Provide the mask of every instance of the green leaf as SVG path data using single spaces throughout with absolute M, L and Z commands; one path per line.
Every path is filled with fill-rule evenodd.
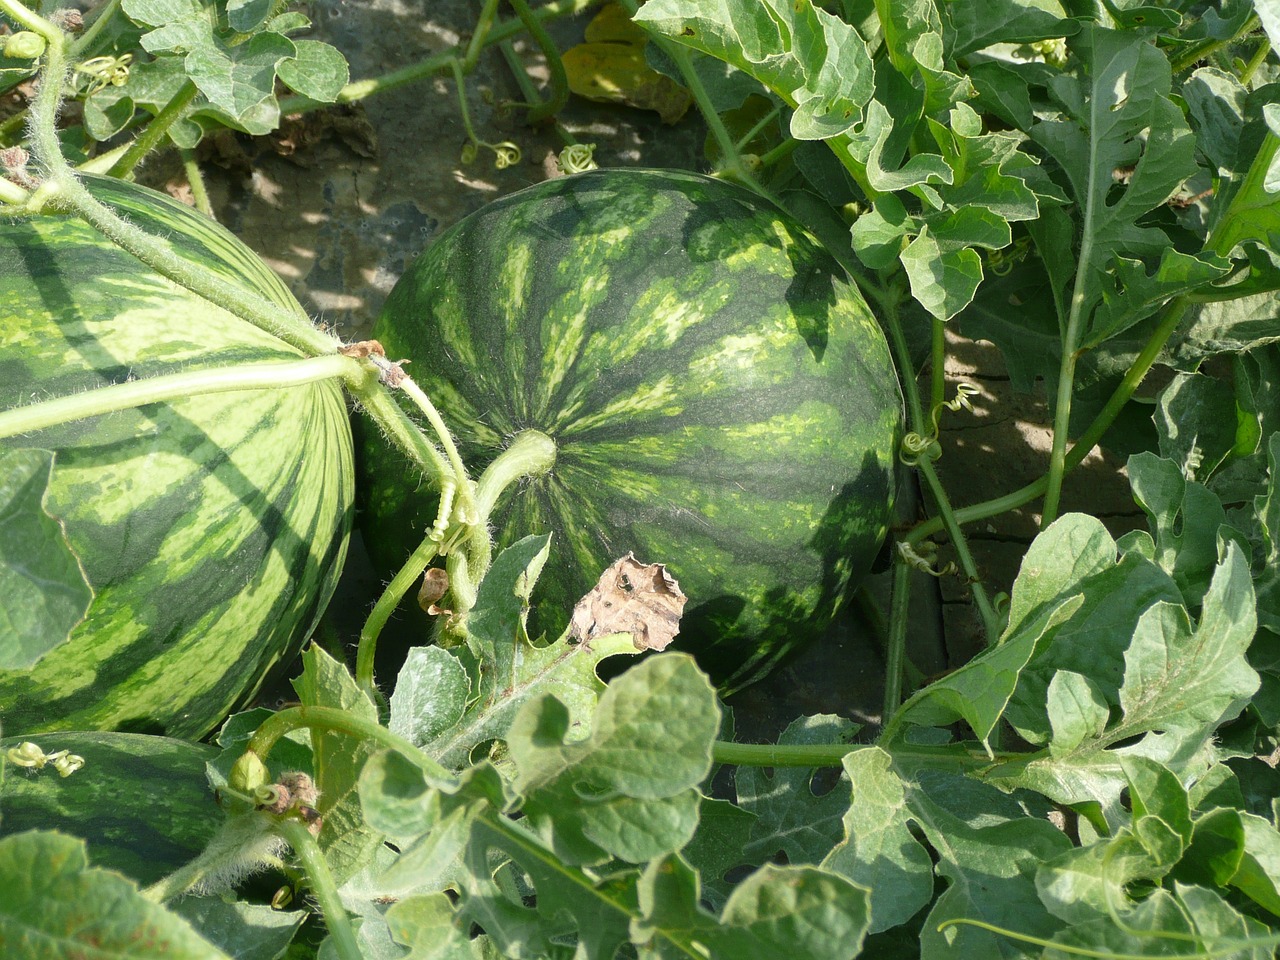
M 1100 737 L 1109 719 L 1109 710 L 1105 699 L 1089 679 L 1082 674 L 1062 669 L 1053 675 L 1048 688 L 1046 710 L 1052 733 L 1048 748 L 1054 757 L 1070 754 L 1086 741 Z
M 903 924 L 931 900 L 933 891 L 933 867 L 929 853 L 910 830 L 911 814 L 906 802 L 906 786 L 892 768 L 892 758 L 883 750 L 872 747 L 855 751 L 845 756 L 843 766 L 852 790 L 852 799 L 843 817 L 844 839 L 832 848 L 821 865 L 848 878 L 857 885 L 870 890 L 871 922 L 869 932 L 876 933 Z
M 746 865 L 759 867 L 761 863 L 750 860 L 745 853 L 755 819 L 753 815 L 731 802 L 702 796 L 698 824 L 694 837 L 681 851 L 681 856 L 696 869 L 702 879 L 702 898 L 716 908 L 722 907 L 735 885 L 725 878 L 732 868 Z
M 949 56 L 958 58 L 998 43 L 1023 43 L 1072 35 L 1078 28 L 1078 24 L 1070 19 L 1058 0 L 989 0 L 984 4 L 948 3 L 943 5 Z
M 255 35 L 242 45 L 231 47 L 204 43 L 187 54 L 185 65 L 188 75 L 213 106 L 224 110 L 231 116 L 238 119 L 273 97 L 277 67 L 283 61 L 295 56 L 296 48 L 293 42 L 278 34 L 264 33 Z
M 922 771 L 907 797 L 912 816 L 938 856 L 936 871 L 948 884 L 925 920 L 921 941 L 921 960 L 948 958 L 997 958 L 1023 956 L 1023 950 L 1014 942 L 979 928 L 957 926 L 938 933 L 939 925 L 950 919 L 970 918 L 1030 935 L 1048 937 L 1062 926 L 1041 904 L 1034 881 L 1038 867 L 1071 847 L 1071 841 L 1044 818 L 1029 816 L 1016 802 L 990 787 L 972 780 L 936 771 Z
M 1133 755 L 1121 757 L 1121 763 L 1129 783 L 1134 833 L 1155 864 L 1165 871 L 1178 862 L 1192 837 L 1192 819 L 1188 792 L 1177 777 L 1167 766 L 1145 757 Z
M 674 856 L 650 864 L 642 876 L 638 888 L 641 917 L 631 925 L 632 938 L 641 946 L 641 956 L 655 960 L 686 960 L 690 957 L 786 957 L 798 960 L 841 960 L 858 954 L 869 923 L 867 893 L 841 877 L 813 867 L 764 866 L 737 886 L 717 920 L 699 907 L 698 876 L 681 860 Z
M 267 905 L 240 901 L 228 902 L 216 897 L 185 897 L 175 901 L 171 908 L 174 913 L 190 924 L 202 937 L 237 960 L 276 960 L 283 955 L 307 915 L 304 911 L 283 911 Z
M 232 29 L 241 33 L 250 33 L 260 27 L 270 15 L 275 5 L 274 0 L 226 0 L 225 8 L 228 22 Z
M 349 80 L 349 69 L 345 58 L 340 51 L 328 44 L 311 40 L 295 40 L 296 55 L 292 58 L 280 61 L 277 72 L 280 80 L 297 93 L 319 102 L 332 103 Z
M 477 590 L 477 598 L 466 625 L 469 645 L 481 659 L 500 664 L 506 673 L 512 668 L 513 660 L 510 651 L 528 639 L 525 627 L 532 588 L 549 554 L 550 534 L 527 536 L 503 550 L 493 562 Z
M 1069 850 L 1048 861 L 1036 872 L 1035 883 L 1040 900 L 1055 917 L 1072 924 L 1087 923 L 1107 915 L 1108 902 L 1123 910 L 1132 904 L 1125 886 L 1136 882 L 1158 880 L 1163 874 L 1128 827 L 1117 830 L 1113 837 Z
M 1206 593 L 1200 620 L 1194 631 L 1181 607 L 1161 602 L 1148 609 L 1139 620 L 1125 656 L 1125 672 L 1119 698 L 1125 716 L 1111 735 L 1121 738 L 1152 730 L 1196 730 L 1212 728 L 1235 716 L 1258 687 L 1258 676 L 1243 657 L 1256 628 L 1255 599 L 1247 562 L 1237 544 L 1231 541 Z
M 531 828 L 546 840 L 566 864 L 597 864 L 614 856 L 637 864 L 679 849 L 694 835 L 699 799 L 696 788 L 711 770 L 711 746 L 720 727 L 720 713 L 712 686 L 687 655 L 666 655 L 645 660 L 614 680 L 601 697 L 587 737 L 565 742 L 571 716 L 562 703 L 545 694 L 527 703 L 517 715 L 506 738 L 517 773 L 515 788 L 524 796 L 523 813 Z
M 752 826 L 751 839 L 743 852 L 748 862 L 761 863 L 773 859 L 781 852 L 789 863 L 820 863 L 841 837 L 841 821 L 849 805 L 848 782 L 843 778 L 820 794 L 815 795 L 812 784 L 816 771 L 812 769 L 779 767 L 768 773 L 761 767 L 741 766 L 735 771 L 735 785 L 739 804 L 756 818 Z M 859 728 L 851 722 L 832 715 L 799 718 L 789 724 L 778 739 L 779 745 L 851 743 Z
M 936 318 L 945 321 L 952 318 L 970 303 L 983 277 L 980 256 L 970 248 L 948 249 L 936 238 L 930 234 L 927 225 L 901 254 L 901 261 L 910 281 L 912 296 Z
M 1226 516 L 1219 498 L 1201 484 L 1187 480 L 1174 462 L 1147 452 L 1130 457 L 1127 465 L 1135 500 L 1148 516 L 1154 540 L 1148 556 L 1172 577 L 1187 606 L 1198 606 L 1208 588 L 1218 560 L 1220 537 L 1228 532 Z M 1127 548 L 1132 541 L 1126 540 L 1121 543 Z M 1231 421 L 1234 427 L 1234 402 Z
M 367 861 L 381 842 L 380 835 L 365 824 L 356 787 L 361 769 L 377 748 L 372 742 L 358 739 L 337 731 L 316 731 L 312 734 L 314 777 L 320 795 L 317 808 L 324 818 L 318 841 L 337 883 L 341 883 Z M 347 668 L 313 643 L 302 653 L 303 674 L 292 683 L 303 705 L 337 708 L 369 721 L 378 722 L 377 708 L 363 691 L 359 689 Z
M 0 943 L 27 960 L 56 960 L 63 957 L 90 956 L 111 960 L 145 960 L 152 957 L 168 960 L 225 960 L 228 956 L 198 936 L 184 920 L 142 897 L 135 886 L 115 872 L 88 868 L 84 842 L 55 832 L 34 831 L 0 838 L 0 885 L 7 893 L 0 901 Z
M 1263 540 L 1262 565 L 1256 580 L 1258 621 L 1262 626 L 1274 632 L 1280 632 L 1280 433 L 1273 433 L 1269 438 L 1267 456 L 1269 481 L 1265 493 L 1255 499 L 1254 506 Z
M 485 741 L 503 739 L 522 703 L 549 693 L 568 708 L 571 724 L 581 730 L 588 725 L 599 695 L 605 688 L 595 672 L 597 664 L 606 657 L 636 651 L 629 633 L 594 638 L 589 645 L 572 643 L 565 636 L 546 646 L 534 646 L 526 636 L 525 623 L 529 590 L 547 552 L 548 537 L 532 536 L 517 542 L 499 554 L 482 581 L 467 626 L 468 636 L 483 667 L 466 665 L 470 674 L 477 674 L 470 704 L 460 722 L 421 745 L 445 766 L 458 770 L 470 763 L 471 750 Z
M 1107 272 L 1118 256 L 1159 256 L 1171 243 L 1158 228 L 1137 225 L 1140 217 L 1169 198 L 1196 171 L 1193 136 L 1179 108 L 1168 97 L 1171 85 L 1170 65 L 1163 54 L 1141 36 L 1091 25 L 1081 30 L 1071 45 L 1087 68 L 1076 81 L 1061 75 L 1050 84 L 1050 91 L 1063 107 L 1064 117 L 1038 122 L 1029 133 L 1061 166 L 1068 178 L 1080 215 L 1079 294 L 1071 309 L 1085 322 L 1085 343 L 1093 333 L 1102 334 L 1089 319 L 1110 281 Z M 1131 170 L 1126 187 L 1113 197 L 1115 170 Z M 1056 253 L 1042 249 L 1046 261 Z
M 1053 938 L 1055 944 L 1094 951 L 1096 955 L 1151 955 L 1152 943 L 1169 944 L 1163 949 L 1166 956 L 1191 955 L 1227 956 L 1261 960 L 1268 956 L 1271 948 L 1267 946 L 1241 950 L 1238 943 L 1251 935 L 1261 936 L 1270 932 L 1262 924 L 1244 917 L 1213 891 L 1177 884 L 1172 892 L 1160 889 L 1122 916 L 1123 927 L 1106 917 L 1067 928 Z M 1074 960 L 1080 952 L 1049 948 L 1042 953 L 1045 960 Z
M 1173 461 L 1188 479 L 1206 482 L 1216 469 L 1235 451 L 1240 419 L 1234 390 L 1230 384 L 1222 380 L 1197 373 L 1189 374 L 1178 374 L 1160 394 L 1154 419 L 1158 431 L 1161 456 Z
M 1097 541 L 1089 540 L 1087 557 L 1079 569 L 1094 571 L 1082 580 L 1065 584 L 1062 592 L 1083 597 L 1066 622 L 1059 625 L 1049 644 L 1042 646 L 1021 673 L 1005 717 L 1023 737 L 1038 744 L 1049 739 L 1051 730 L 1047 709 L 1048 686 L 1060 669 L 1088 676 L 1095 691 L 1110 704 L 1116 704 L 1125 669 L 1125 655 L 1141 613 L 1156 603 L 1181 604 L 1182 596 L 1172 578 L 1155 563 L 1132 551 L 1115 562 L 1115 544 L 1104 531 Z M 1050 562 L 1050 585 L 1061 570 L 1074 568 L 1074 558 L 1065 552 Z M 1018 579 L 1038 568 L 1030 564 L 1033 550 L 1037 559 L 1046 555 L 1032 546 Z M 1112 561 L 1098 569 L 1096 563 L 1107 542 L 1111 544 Z M 1041 589 L 1033 578 L 1029 588 L 1037 594 Z M 1014 598 L 1018 597 L 1019 585 L 1015 581 Z
M 94 593 L 60 522 L 45 510 L 45 502 L 54 464 L 53 452 L 33 449 L 17 449 L 0 453 L 0 594 L 5 600 L 0 606 L 0 669 L 27 669 L 66 640 L 87 615 Z
M 1108 269 L 1101 290 L 1102 302 L 1098 307 L 1090 333 L 1082 345 L 1086 348 L 1094 347 L 1127 330 L 1154 313 L 1170 299 L 1196 290 L 1229 273 L 1230 262 L 1210 254 L 1192 256 L 1165 248 L 1154 273 L 1148 273 L 1144 261 L 1117 255 Z
M 448 732 L 461 721 L 470 700 L 471 682 L 462 663 L 446 649 L 437 646 L 411 647 L 399 673 L 390 700 L 389 730 L 420 746 Z
M 460 924 L 449 898 L 443 893 L 407 897 L 393 904 L 386 914 L 386 922 L 396 942 L 410 948 L 410 952 L 402 960 L 455 960 L 477 958 L 481 955 L 466 929 Z
M 731 0 L 651 0 L 638 11 L 634 21 L 668 38 L 723 60 L 756 79 L 796 107 L 790 132 L 798 139 L 822 139 L 845 133 L 863 120 L 863 109 L 871 99 L 874 83 L 871 58 L 862 39 L 852 27 L 806 0 L 793 3 L 770 0 L 748 3 Z
M 876 199 L 872 210 L 860 216 L 850 228 L 854 252 L 865 266 L 877 270 L 885 269 L 896 263 L 902 251 L 905 238 L 919 230 L 914 218 L 908 215 L 901 200 L 892 194 L 886 194 Z

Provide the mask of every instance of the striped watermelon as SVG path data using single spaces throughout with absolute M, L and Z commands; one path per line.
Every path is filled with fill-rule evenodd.
M 353 493 L 350 435 L 342 392 L 337 384 L 323 383 L 288 389 L 207 395 L 110 414 L 3 441 L 7 445 L 47 448 L 57 452 L 47 508 L 62 520 L 96 594 L 87 618 L 67 641 L 28 671 L 0 672 L 0 720 L 7 736 L 51 729 L 121 729 L 198 739 L 255 690 L 273 666 L 293 654 L 315 625 L 336 584 L 346 551 Z M 298 359 L 299 351 L 153 273 L 77 218 L 45 216 L 0 223 L 0 409 L 140 377 L 254 361 Z M 221 227 L 161 194 L 118 181 L 92 179 L 90 190 L 148 232 L 165 237 L 180 256 L 305 316 L 284 285 L 255 255 Z
M 206 776 L 206 763 L 218 755 L 217 748 L 168 738 L 125 733 L 61 732 L 31 738 L 47 753 L 64 750 L 84 758 L 85 766 L 65 779 L 49 766 L 37 773 L 9 764 L 0 798 L 0 837 L 34 829 L 57 829 L 86 839 L 92 865 L 118 870 L 140 884 L 151 884 L 190 861 L 203 850 L 224 819 Z M 17 737 L 0 740 L 0 756 L 27 738 Z
M 726 689 L 749 683 L 829 625 L 853 581 L 866 573 L 890 519 L 902 400 L 887 345 L 875 318 L 834 259 L 801 226 L 742 187 L 690 173 L 614 169 L 552 180 L 498 200 L 440 235 L 397 284 L 373 330 L 390 356 L 411 358 L 411 371 L 456 432 L 465 462 L 477 473 L 522 429 L 542 430 L 558 445 L 551 473 L 507 491 L 492 518 L 500 545 L 536 532 L 553 532 L 553 551 L 534 596 L 536 626 L 554 636 L 606 566 L 631 550 L 641 562 L 665 562 L 690 599 L 675 647 L 693 651 Z M 431 521 L 436 505 L 377 437 L 360 440 L 366 540 L 376 561 L 389 566 L 403 561 Z

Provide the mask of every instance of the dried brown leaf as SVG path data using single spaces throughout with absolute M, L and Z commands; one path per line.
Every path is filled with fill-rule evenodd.
M 597 584 L 575 607 L 571 622 L 571 637 L 587 646 L 592 639 L 614 633 L 630 633 L 637 650 L 662 650 L 670 644 L 679 631 L 680 619 L 687 599 L 663 564 L 642 564 L 630 552 L 605 570 Z

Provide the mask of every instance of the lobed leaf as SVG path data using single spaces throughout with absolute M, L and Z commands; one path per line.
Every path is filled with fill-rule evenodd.
M 7 893 L 0 901 L 0 953 L 30 960 L 53 960 L 73 956 L 90 956 L 111 960 L 141 960 L 158 957 L 167 960 L 227 960 L 227 955 L 197 935 L 185 921 L 141 896 L 136 886 L 114 872 L 89 867 L 83 841 L 54 832 L 32 831 L 0 838 L 0 885 Z

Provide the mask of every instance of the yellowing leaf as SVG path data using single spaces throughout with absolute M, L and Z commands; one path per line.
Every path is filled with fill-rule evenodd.
M 690 93 L 674 81 L 652 69 L 646 61 L 644 51 L 647 41 L 644 31 L 631 21 L 626 11 L 617 4 L 609 4 L 594 18 L 585 30 L 586 42 L 566 50 L 562 57 L 571 92 L 587 99 L 656 111 L 664 123 L 674 124 L 684 116 L 692 102 Z

